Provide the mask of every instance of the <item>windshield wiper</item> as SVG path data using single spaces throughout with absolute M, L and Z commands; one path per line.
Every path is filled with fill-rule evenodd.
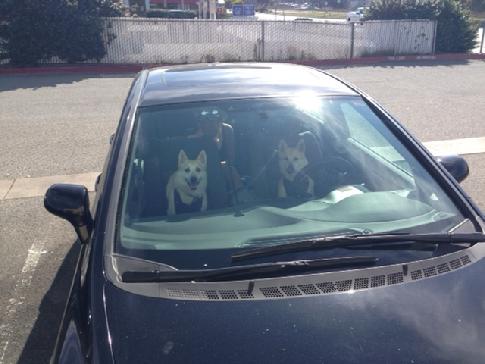
M 360 234 L 354 235 L 324 236 L 315 238 L 299 240 L 294 242 L 245 250 L 231 256 L 233 262 L 260 257 L 264 257 L 295 252 L 329 249 L 343 247 L 350 247 L 370 245 L 375 245 L 377 249 L 379 244 L 387 244 L 395 242 L 429 242 L 435 244 L 472 243 L 481 242 L 485 242 L 485 234 L 481 233 L 453 233 L 421 234 L 398 233 L 396 234 Z
M 189 281 L 204 282 L 224 281 L 240 279 L 247 279 L 280 276 L 292 273 L 300 273 L 314 270 L 331 269 L 351 267 L 366 267 L 375 265 L 378 259 L 374 257 L 361 256 L 359 257 L 344 257 L 308 260 L 299 260 L 229 267 L 213 269 L 195 270 L 161 271 L 151 271 L 147 272 L 139 271 L 127 271 L 122 274 L 122 281 L 127 283 L 156 282 L 185 282 Z

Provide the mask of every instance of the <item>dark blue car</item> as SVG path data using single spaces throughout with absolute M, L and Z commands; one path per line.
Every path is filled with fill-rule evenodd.
M 484 217 L 458 184 L 469 174 L 465 160 L 454 155 L 436 159 L 382 108 L 353 87 L 321 71 L 300 66 L 277 64 L 225 65 L 217 64 L 159 68 L 141 72 L 131 86 L 104 168 L 96 185 L 96 196 L 91 209 L 86 187 L 73 185 L 52 185 L 44 197 L 47 210 L 71 222 L 80 238 L 81 254 L 53 359 L 57 363 L 485 363 L 485 252 Z

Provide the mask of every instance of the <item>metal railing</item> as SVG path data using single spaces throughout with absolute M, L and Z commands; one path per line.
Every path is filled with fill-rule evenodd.
M 99 62 L 109 64 L 137 64 L 219 62 L 248 61 L 281 61 L 350 59 L 354 57 L 387 55 L 394 56 L 413 54 L 434 54 L 436 31 L 436 22 L 428 20 L 394 20 L 368 21 L 361 23 L 335 22 L 228 20 L 179 20 L 144 18 L 105 18 L 103 36 L 107 53 Z M 56 57 L 41 63 L 64 63 Z M 90 60 L 86 62 L 95 64 L 96 60 Z M 0 60 L 0 64 L 9 62 Z

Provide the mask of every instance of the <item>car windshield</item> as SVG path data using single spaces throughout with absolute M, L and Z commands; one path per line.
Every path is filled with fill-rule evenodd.
M 325 97 L 302 95 L 291 98 L 270 98 L 210 101 L 143 107 L 138 110 L 121 197 L 116 252 L 143 258 L 163 257 L 163 261 L 178 267 L 199 268 L 209 257 L 219 254 L 229 256 L 239 249 L 262 246 L 269 241 L 276 245 L 297 237 L 304 238 L 350 232 L 377 233 L 393 231 L 408 232 L 446 232 L 465 219 L 437 183 L 361 98 L 357 96 Z

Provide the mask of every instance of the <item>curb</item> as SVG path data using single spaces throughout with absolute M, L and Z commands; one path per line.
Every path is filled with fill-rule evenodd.
M 156 65 L 142 64 L 108 64 L 104 65 L 94 64 L 64 65 L 65 64 L 54 65 L 44 65 L 36 67 L 0 67 L 0 75 L 31 74 L 58 74 L 81 73 L 91 73 L 95 74 L 102 73 L 135 73 L 141 71 L 142 69 L 149 68 Z
M 294 62 L 303 65 L 311 66 L 332 65 L 349 65 L 372 64 L 395 62 L 425 61 L 451 61 L 480 60 L 485 60 L 485 53 L 480 54 L 476 53 L 442 53 L 444 54 L 432 55 L 418 55 L 396 56 L 379 56 L 359 57 L 351 59 L 317 60 L 313 60 Z
M 88 64 L 66 65 L 62 64 L 56 65 L 51 64 L 37 67 L 16 67 L 0 66 L 0 75 L 35 74 L 58 74 L 81 73 L 91 73 L 95 74 L 110 73 L 136 73 L 144 69 L 162 66 L 170 66 L 170 64 Z M 292 61 L 288 62 L 302 65 L 313 66 L 351 65 L 370 64 L 374 64 L 390 62 L 431 61 L 455 61 L 472 60 L 476 59 L 481 60 L 485 60 L 485 53 L 480 54 L 476 53 L 446 53 L 448 54 L 428 55 L 400 56 L 377 56 L 361 57 L 350 59 L 305 60 L 301 61 Z

